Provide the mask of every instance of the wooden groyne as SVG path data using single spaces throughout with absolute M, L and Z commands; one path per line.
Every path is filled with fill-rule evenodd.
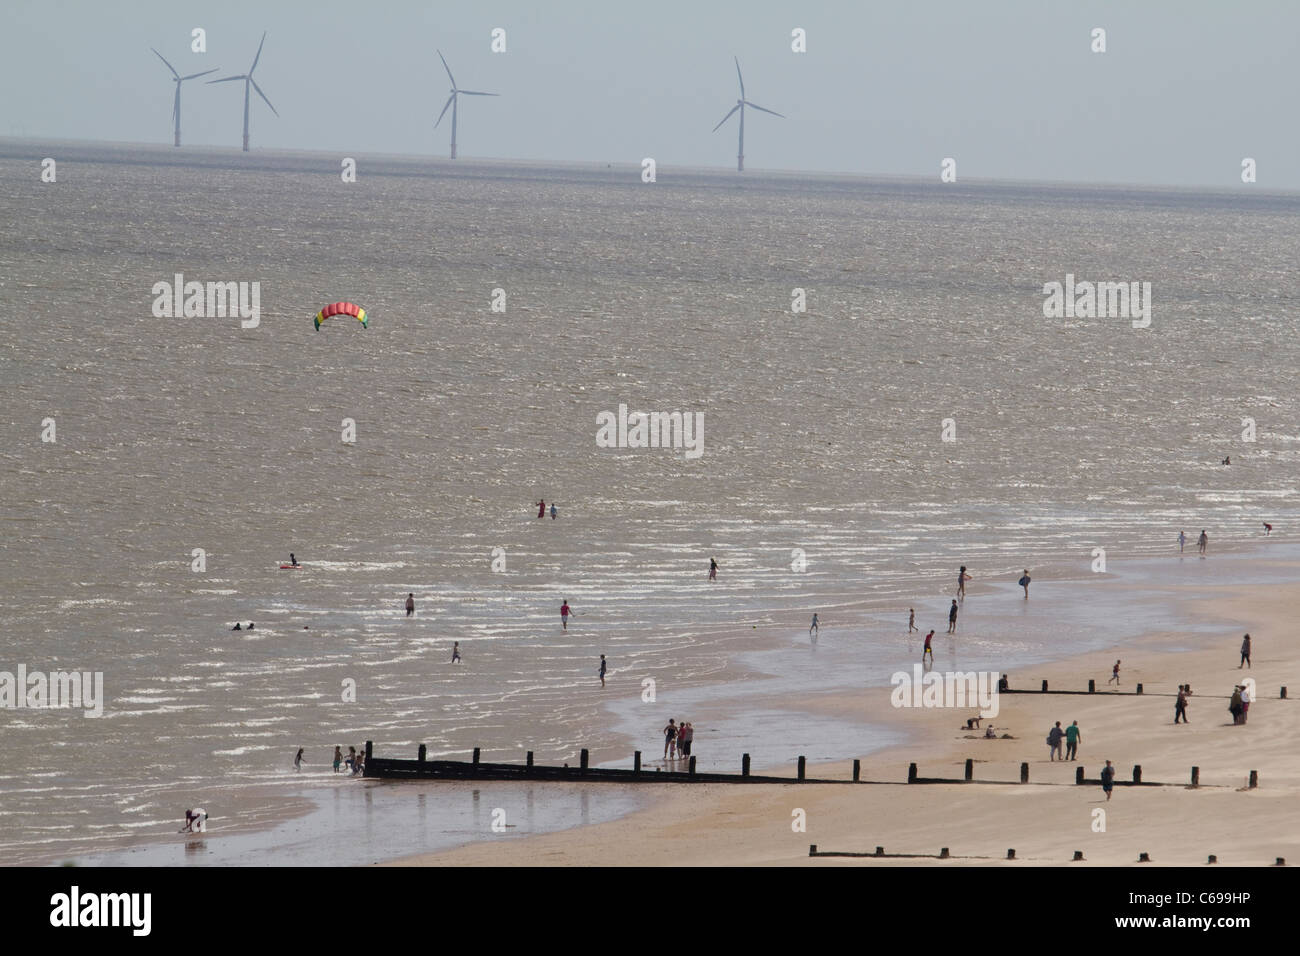
M 582 749 L 578 767 L 535 765 L 532 751 L 528 752 L 524 764 L 489 763 L 480 761 L 480 748 L 474 748 L 472 761 L 426 760 L 426 746 L 421 744 L 416 760 L 372 757 L 373 743 L 367 740 L 365 749 L 364 776 L 386 779 L 537 781 L 617 782 L 622 783 L 668 783 L 841 784 L 860 783 L 860 761 L 855 760 L 853 778 L 849 780 L 807 777 L 805 756 L 798 757 L 796 777 L 765 776 L 750 774 L 750 754 L 743 754 L 740 774 L 697 772 L 695 756 L 691 756 L 685 770 L 666 770 L 642 767 L 641 751 L 635 751 L 631 768 L 590 767 L 588 750 Z
M 916 763 L 909 764 L 907 781 L 863 780 L 860 760 L 853 760 L 851 779 L 808 777 L 805 756 L 798 756 L 795 777 L 750 774 L 751 755 L 742 754 L 740 773 L 697 772 L 695 756 L 690 757 L 685 770 L 667 770 L 642 767 L 642 752 L 635 751 L 631 768 L 590 767 L 588 749 L 581 750 L 578 766 L 537 765 L 530 750 L 523 764 L 481 762 L 479 748 L 474 748 L 471 761 L 426 760 L 426 745 L 420 744 L 416 760 L 373 757 L 373 741 L 365 744 L 364 777 L 404 780 L 543 781 L 645 783 L 812 784 L 924 785 L 929 784 L 969 784 L 1006 785 L 1029 784 L 1030 763 L 1021 762 L 1019 781 L 974 779 L 974 759 L 966 759 L 963 778 L 921 777 Z M 1117 772 L 1112 785 L 1148 787 L 1176 786 L 1201 788 L 1199 767 L 1191 767 L 1189 783 L 1143 781 L 1141 765 L 1134 765 L 1131 780 L 1120 780 Z M 1050 780 L 1037 784 L 1044 786 L 1101 785 L 1099 778 L 1086 778 L 1084 766 L 1076 765 L 1073 784 Z M 1252 789 L 1258 786 L 1258 772 L 1252 770 L 1246 787 Z
M 1018 689 L 1007 687 L 999 689 L 999 694 L 1041 694 L 1064 695 L 1131 696 L 1154 696 L 1177 697 L 1177 692 L 1157 692 L 1150 694 L 1144 693 L 1144 683 L 1137 683 L 1134 690 L 1106 689 L 1096 690 L 1096 679 L 1089 679 L 1087 690 L 1049 689 L 1049 682 L 1044 678 L 1039 689 L 1022 688 Z M 1189 699 L 1189 704 L 1198 699 L 1229 699 L 1231 695 L 1198 694 Z M 1288 687 L 1281 686 L 1277 699 L 1288 700 Z

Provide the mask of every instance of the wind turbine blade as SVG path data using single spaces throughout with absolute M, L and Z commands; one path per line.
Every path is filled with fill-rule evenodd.
M 437 51 L 451 82 L 453 91 L 456 89 L 456 84 L 454 78 L 446 61 L 440 51 Z
M 435 124 L 435 129 L 437 128 L 447 111 L 451 106 L 457 92 L 452 92 L 445 104 Z
M 215 72 L 220 68 L 215 68 L 211 69 L 179 78 L 183 81 L 195 78 Z
M 735 57 L 735 63 L 737 70 L 741 94 L 741 98 L 744 99 L 745 95 L 744 88 L 743 79 L 739 65 L 738 57 Z
M 782 118 L 786 118 L 781 114 L 776 112 L 762 107 L 749 101 L 745 101 L 745 105 L 757 110 L 759 110 Z
M 272 110 L 274 114 L 278 117 L 278 112 L 257 84 L 255 80 L 252 80 L 250 75 L 249 80 L 253 87 Z
M 267 33 L 264 31 L 258 50 L 252 65 L 250 68 L 249 75 L 251 76 L 257 65 L 262 51 Z
M 179 78 L 179 76 L 170 63 L 155 49 L 151 48 L 151 49 L 168 68 L 172 73 L 174 77 Z
M 740 109 L 740 104 L 735 105 L 711 131 L 715 131 L 719 128 L 735 113 Z
M 247 75 L 240 75 L 236 76 L 231 76 L 212 81 L 208 81 L 208 85 L 217 83 L 233 81 L 241 81 L 247 79 Z
M 500 94 L 475 91 L 462 90 L 458 90 L 457 93 L 464 95 L 498 96 Z

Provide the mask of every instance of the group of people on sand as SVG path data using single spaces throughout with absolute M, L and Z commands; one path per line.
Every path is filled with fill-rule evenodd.
M 671 759 L 689 758 L 692 754 L 693 732 L 693 725 L 689 722 L 676 723 L 671 717 L 664 731 L 665 738 L 664 759 Z
M 1068 728 L 1062 729 L 1061 722 L 1057 721 L 1049 731 L 1046 742 L 1049 746 L 1049 760 L 1076 760 L 1078 744 L 1082 738 L 1077 719 Z M 1062 757 L 1062 745 L 1063 741 L 1065 745 L 1065 753 Z
M 1206 532 L 1203 528 L 1197 540 L 1197 552 L 1203 556 L 1207 553 L 1208 539 Z M 1186 536 L 1184 532 L 1180 530 L 1178 537 L 1179 550 L 1181 554 L 1184 550 L 1186 541 Z M 1265 523 L 1266 534 L 1271 533 L 1272 525 Z

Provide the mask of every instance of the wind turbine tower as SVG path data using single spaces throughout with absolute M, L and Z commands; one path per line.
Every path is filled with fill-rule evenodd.
M 744 111 L 746 106 L 773 115 L 784 118 L 783 114 L 767 109 L 747 100 L 745 94 L 743 79 L 737 58 L 735 59 L 740 89 L 740 97 L 732 108 L 714 128 L 713 132 L 719 128 L 735 113 L 739 110 L 739 132 L 737 166 L 737 171 L 744 171 L 744 126 L 745 116 Z
M 456 140 L 457 122 L 457 103 L 459 95 L 498 96 L 499 94 L 458 89 L 455 80 L 443 55 L 437 51 L 452 84 L 450 95 L 434 126 L 435 130 L 450 107 L 452 111 L 450 159 L 457 159 L 457 144 Z
M 174 146 L 178 148 L 181 144 L 180 109 L 181 85 L 184 81 L 196 78 L 217 71 L 218 67 L 183 77 L 179 75 L 168 61 L 156 50 L 156 49 L 150 48 L 168 68 L 174 77 L 175 91 L 173 115 L 174 125 Z
M 253 63 L 247 74 L 222 78 L 214 81 L 208 81 L 209 84 L 224 82 L 243 80 L 245 84 L 243 123 L 243 151 L 249 151 L 249 119 L 250 87 L 258 92 L 259 96 L 264 100 L 278 118 L 278 112 L 252 77 L 261 55 L 266 36 L 265 31 Z

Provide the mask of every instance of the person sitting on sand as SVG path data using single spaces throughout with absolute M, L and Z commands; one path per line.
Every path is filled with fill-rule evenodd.
M 985 732 L 985 739 L 996 739 L 995 731 L 993 725 L 990 725 Z
M 1009 680 L 1007 674 L 1003 674 L 999 681 L 998 689 L 1000 693 L 1009 691 Z

